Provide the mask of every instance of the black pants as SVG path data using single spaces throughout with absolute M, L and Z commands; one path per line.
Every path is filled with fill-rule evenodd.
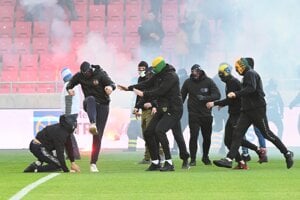
M 150 155 L 152 160 L 158 160 L 159 158 L 159 147 L 158 143 L 160 143 L 163 149 L 165 156 L 166 161 L 167 160 L 172 158 L 171 157 L 168 138 L 167 137 L 166 132 L 175 126 L 175 124 L 179 122 L 181 116 L 175 115 L 170 114 L 166 112 L 158 111 L 153 117 L 149 124 L 144 133 L 146 143 L 149 149 Z
M 37 167 L 38 172 L 50 172 L 62 170 L 59 162 L 57 158 L 53 154 L 40 144 L 38 144 L 33 141 L 30 144 L 30 148 L 29 148 L 32 154 L 42 163 L 47 163 L 47 165 L 41 165 Z
M 189 114 L 189 118 L 190 136 L 189 147 L 191 156 L 191 160 L 196 160 L 197 149 L 198 143 L 199 131 L 201 127 L 201 131 L 203 138 L 203 142 L 202 146 L 203 150 L 203 157 L 208 157 L 209 151 L 211 145 L 212 125 L 213 120 L 211 116 L 204 117 L 196 116 L 198 115 Z
M 101 148 L 101 143 L 108 116 L 109 112 L 109 105 L 100 104 L 96 103 L 95 98 L 92 96 L 88 96 L 90 97 L 86 97 L 83 103 L 84 103 L 84 109 L 87 113 L 90 121 L 92 123 L 96 123 L 98 134 L 99 135 L 93 135 L 93 142 L 92 146 L 91 159 L 90 163 L 96 164 L 98 160 L 99 155 Z
M 179 155 L 182 160 L 185 160 L 189 158 L 189 152 L 188 154 L 186 144 L 184 139 L 182 130 L 180 121 L 178 121 L 171 130 L 172 130 L 173 135 L 179 149 Z
M 266 109 L 267 108 L 264 107 L 253 110 L 241 112 L 240 116 L 237 123 L 237 127 L 234 129 L 233 134 L 233 140 L 231 145 L 230 150 L 227 155 L 228 158 L 233 159 L 237 154 L 243 138 L 247 131 L 250 125 L 252 124 L 258 128 L 261 132 L 264 138 L 268 140 L 274 144 L 280 151 L 281 153 L 286 154 L 288 150 L 287 149 L 286 147 L 282 142 L 269 128 L 268 121 L 266 115 Z
M 225 126 L 225 131 L 224 142 L 227 148 L 230 149 L 233 139 L 233 135 L 234 129 L 237 125 L 238 120 L 240 115 L 238 114 L 230 114 Z M 250 149 L 254 151 L 257 151 L 258 147 L 254 144 L 245 139 L 245 137 L 243 137 L 241 144 L 242 146 Z M 240 155 L 238 152 L 235 157 L 235 160 L 238 162 L 242 160 Z

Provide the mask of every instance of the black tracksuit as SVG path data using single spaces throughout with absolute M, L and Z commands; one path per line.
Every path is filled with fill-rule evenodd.
M 228 106 L 228 110 L 229 116 L 225 126 L 225 133 L 224 142 L 227 148 L 230 149 L 233 137 L 233 131 L 237 124 L 238 119 L 240 115 L 241 103 L 241 99 L 239 98 L 232 99 L 225 97 L 227 98 L 217 101 L 214 102 L 214 105 L 219 106 Z M 224 82 L 226 83 L 226 87 L 225 89 L 226 95 L 231 92 L 236 92 L 241 90 L 241 84 L 239 80 L 232 76 L 231 76 Z M 243 146 L 255 151 L 257 150 L 257 146 L 251 143 L 244 138 L 243 138 L 242 142 L 242 146 Z M 241 158 L 240 154 L 237 154 L 235 158 L 235 159 L 238 163 L 241 159 Z
M 110 78 L 106 72 L 98 65 L 92 65 L 93 70 L 91 78 L 85 78 L 83 74 L 79 72 L 75 74 L 69 82 L 66 88 L 68 90 L 73 88 L 80 83 L 85 98 L 83 102 L 83 106 L 88 115 L 89 119 L 91 123 L 96 123 L 98 135 L 93 135 L 93 142 L 91 160 L 90 162 L 95 164 L 98 160 L 99 153 L 101 148 L 101 142 L 104 130 L 109 112 L 109 108 L 110 98 L 105 92 L 104 88 L 107 86 L 112 86 L 113 89 L 116 89 L 115 84 Z
M 275 145 L 281 152 L 281 153 L 286 154 L 288 151 L 284 144 L 282 142 L 269 128 L 268 122 L 266 114 L 266 103 L 264 98 L 265 94 L 264 93 L 261 79 L 258 73 L 252 69 L 246 69 L 248 70 L 244 73 L 244 77 L 242 83 L 242 90 L 234 92 L 236 94 L 236 98 L 241 98 L 241 113 L 236 127 L 233 133 L 233 140 L 229 151 L 227 157 L 231 159 L 235 158 L 239 148 L 241 146 L 241 142 L 250 125 L 252 124 L 258 128 L 261 132 L 264 137 Z
M 212 127 L 213 119 L 211 113 L 211 109 L 206 108 L 206 103 L 210 101 L 214 101 L 220 98 L 220 94 L 219 90 L 216 85 L 211 78 L 207 77 L 203 70 L 203 75 L 197 80 L 195 80 L 191 77 L 185 81 L 181 89 L 181 93 L 184 102 L 188 94 L 188 106 L 189 118 L 190 136 L 189 149 L 190 147 L 191 161 L 196 160 L 196 156 L 198 143 L 199 130 L 201 127 L 201 131 L 203 138 L 203 157 L 207 158 L 208 156 L 211 143 Z M 199 99 L 199 95 L 201 95 L 201 100 Z
M 186 150 L 185 142 L 182 133 L 180 125 L 180 119 L 182 115 L 183 106 L 180 91 L 179 83 L 179 79 L 177 75 L 173 66 L 167 64 L 165 68 L 159 73 L 154 75 L 153 77 L 146 81 L 140 83 L 136 85 L 128 86 L 129 90 L 133 90 L 133 88 L 144 90 L 144 98 L 155 98 L 157 101 L 157 111 L 154 115 L 151 121 L 145 131 L 145 140 L 149 148 L 150 154 L 152 160 L 158 160 L 159 156 L 158 142 L 161 144 L 164 151 L 166 160 L 171 159 L 168 137 L 167 139 L 166 132 L 172 128 L 177 128 L 178 132 L 173 130 L 173 133 L 179 146 L 183 148 L 181 158 L 186 160 L 189 156 Z M 158 141 L 157 143 L 156 137 Z
M 61 169 L 65 172 L 70 172 L 66 164 L 64 154 L 64 149 L 66 148 L 68 156 L 71 162 L 74 162 L 73 148 L 72 145 L 71 136 L 76 126 L 76 123 L 71 123 L 66 121 L 65 115 L 61 115 L 59 123 L 47 126 L 43 129 L 37 133 L 36 138 L 41 144 L 38 143 L 33 140 L 30 144 L 30 150 L 34 155 L 41 162 L 46 162 L 48 165 L 41 165 L 37 167 L 38 172 L 45 172 L 61 170 Z M 56 150 L 56 155 L 55 157 L 51 151 Z

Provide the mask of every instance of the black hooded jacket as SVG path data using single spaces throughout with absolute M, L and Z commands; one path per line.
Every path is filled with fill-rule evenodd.
M 206 108 L 206 103 L 212 101 L 214 101 L 220 99 L 220 92 L 218 88 L 212 79 L 206 76 L 205 72 L 202 70 L 203 73 L 199 80 L 195 80 L 191 77 L 186 80 L 185 81 L 181 89 L 181 93 L 184 102 L 188 94 L 188 110 L 189 114 L 196 115 L 204 117 L 211 116 L 211 109 Z M 202 96 L 201 101 L 198 96 L 198 95 Z
M 152 98 L 157 100 L 157 106 L 158 112 L 166 112 L 180 119 L 182 114 L 183 108 L 182 99 L 180 91 L 178 75 L 175 73 L 175 69 L 172 65 L 166 64 L 166 66 L 160 73 L 156 74 L 151 78 L 138 84 L 134 85 L 128 87 L 129 90 L 133 90 L 133 87 L 144 91 L 144 98 Z
M 227 80 L 226 81 L 226 86 L 225 90 L 226 94 L 226 98 L 222 99 L 223 100 L 216 101 L 215 100 L 214 105 L 221 106 L 227 106 L 228 104 L 228 113 L 231 114 L 239 114 L 241 109 L 241 99 L 239 98 L 229 98 L 228 99 L 227 94 L 231 92 L 235 92 L 241 90 L 241 85 L 240 81 L 236 78 L 232 76 Z
M 107 86 L 112 86 L 113 90 L 116 88 L 115 84 L 110 78 L 104 70 L 98 65 L 92 65 L 93 70 L 92 75 L 90 78 L 85 78 L 83 74 L 80 72 L 76 73 L 69 82 L 66 88 L 66 90 L 73 89 L 76 85 L 80 84 L 85 97 L 91 96 L 95 97 L 97 103 L 102 104 L 109 104 L 110 100 L 110 96 L 105 93 L 104 88 Z
M 73 148 L 72 146 L 71 135 L 76 127 L 77 123 L 76 122 L 76 117 L 74 121 L 74 116 L 72 115 L 64 115 L 60 116 L 60 121 L 59 123 L 47 126 L 36 134 L 36 139 L 40 141 L 43 147 L 45 147 L 48 151 L 52 152 L 50 151 L 56 150 L 57 158 L 61 167 L 64 172 L 69 172 L 69 170 L 67 166 L 66 165 L 64 154 L 64 150 L 66 147 L 67 153 L 67 154 L 71 162 L 74 162 Z
M 236 91 L 235 93 L 237 98 L 241 98 L 241 109 L 242 111 L 255 109 L 260 107 L 264 107 L 266 106 L 266 102 L 264 98 L 265 94 L 263 90 L 263 86 L 262 83 L 261 78 L 257 72 L 252 69 L 247 69 L 247 72 L 246 70 L 243 76 L 244 76 L 242 82 L 242 88 L 240 91 Z

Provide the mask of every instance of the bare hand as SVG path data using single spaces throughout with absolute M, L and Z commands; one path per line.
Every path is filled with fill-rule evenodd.
M 233 92 L 229 92 L 227 95 L 228 98 L 236 98 L 236 94 Z
M 210 109 L 214 106 L 214 102 L 207 102 L 206 105 L 207 108 Z
M 128 91 L 128 87 L 120 85 L 117 85 L 117 88 L 120 90 L 124 91 Z
M 144 96 L 143 92 L 140 90 L 134 88 L 133 90 L 136 95 L 142 97 Z
M 71 165 L 71 172 L 72 170 L 76 172 L 80 172 L 80 167 L 74 162 L 72 162 Z
M 151 115 L 154 115 L 157 111 L 157 110 L 154 106 L 151 111 Z
M 112 86 L 106 86 L 104 89 L 107 95 L 110 95 L 111 94 L 113 90 Z
M 70 89 L 67 91 L 70 96 L 75 96 L 75 91 L 72 89 Z
M 138 108 L 134 108 L 133 113 L 135 116 L 137 120 L 139 117 L 141 117 L 141 113 L 140 113 Z

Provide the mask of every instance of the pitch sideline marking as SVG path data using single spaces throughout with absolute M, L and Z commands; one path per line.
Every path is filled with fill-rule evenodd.
M 44 177 L 43 177 L 36 181 L 28 185 L 22 189 L 9 199 L 10 200 L 19 200 L 21 199 L 32 190 L 41 184 L 42 184 L 47 181 L 59 175 L 61 173 L 52 173 L 48 175 Z

